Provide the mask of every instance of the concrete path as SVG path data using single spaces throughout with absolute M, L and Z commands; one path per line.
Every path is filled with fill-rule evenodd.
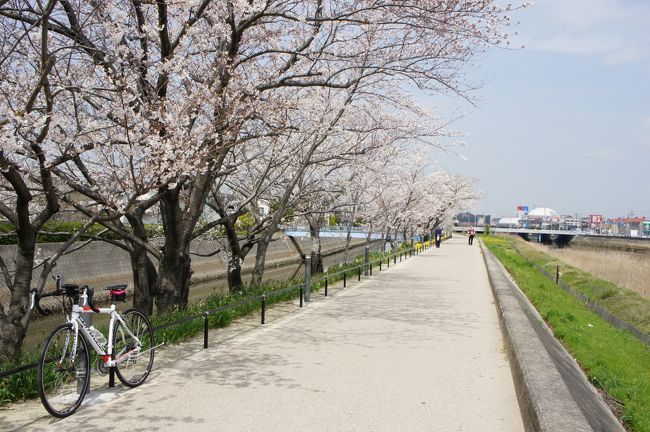
M 252 325 L 252 320 L 216 334 L 232 336 L 204 351 L 198 341 L 164 349 L 156 360 L 155 371 L 144 385 L 135 389 L 95 389 L 77 413 L 61 421 L 48 416 L 37 401 L 21 404 L 0 412 L 0 430 L 104 430 L 110 421 L 121 430 L 256 431 L 409 431 L 520 431 L 524 430 L 489 284 L 479 245 L 468 246 L 463 238 L 456 238 L 384 271 L 326 299 L 316 295 L 307 307 L 288 314 L 274 309 L 269 316 L 276 319 L 265 326 Z

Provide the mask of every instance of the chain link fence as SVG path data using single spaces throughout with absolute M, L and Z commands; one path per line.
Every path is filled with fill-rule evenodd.
M 54 289 L 53 275 L 60 274 L 66 282 L 100 288 L 116 284 L 127 283 L 130 291 L 132 284 L 132 270 L 129 254 L 124 250 L 114 245 L 104 242 L 92 242 L 79 249 L 60 257 L 46 284 L 45 291 Z M 206 238 L 199 238 L 192 243 L 192 282 L 202 282 L 225 278 L 227 269 L 227 256 L 225 243 L 221 240 Z M 276 266 L 300 261 L 300 255 L 294 246 L 285 235 L 279 233 L 269 245 L 266 262 L 267 266 Z M 322 238 L 322 253 L 326 254 L 343 250 L 345 246 L 345 238 Z M 1 245 L 0 254 L 11 272 L 13 271 L 16 245 Z M 62 243 L 46 243 L 38 245 L 37 260 L 43 260 L 55 253 Z M 256 251 L 254 247 L 249 253 L 247 258 L 242 264 L 244 274 L 251 270 L 254 264 Z M 8 305 L 10 293 L 5 283 L 4 278 L 0 278 L 0 302 Z M 311 249 L 311 241 L 307 238 L 295 238 L 303 253 L 308 253 Z M 34 285 L 40 276 L 42 266 L 33 271 Z M 359 246 L 365 242 L 360 239 L 353 239 L 350 246 Z M 159 247 L 162 239 L 155 239 L 151 242 Z

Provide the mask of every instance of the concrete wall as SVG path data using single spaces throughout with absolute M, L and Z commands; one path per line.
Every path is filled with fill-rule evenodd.
M 107 243 L 94 242 L 81 249 L 64 256 L 59 259 L 52 275 L 61 274 L 65 281 L 72 283 L 86 284 L 97 288 L 119 283 L 132 283 L 132 277 L 130 260 L 128 254 L 120 248 Z M 210 257 L 192 256 L 193 279 L 201 280 L 211 278 L 224 273 L 226 269 L 224 252 Z M 269 246 L 267 258 L 267 263 L 299 258 L 299 254 L 289 240 L 283 235 L 279 235 Z M 217 240 L 201 240 L 193 243 L 192 252 L 207 254 L 219 249 L 223 249 L 223 245 Z M 0 255 L 11 269 L 13 265 L 16 245 L 2 245 L 0 249 Z M 346 239 L 338 238 L 325 238 L 321 240 L 323 252 L 336 248 L 344 247 Z M 60 247 L 61 243 L 39 244 L 38 258 L 48 257 Z M 4 283 L 4 279 L 0 277 L 0 301 L 5 303 L 9 295 L 9 291 Z M 303 252 L 308 252 L 310 248 L 310 239 L 297 239 Z M 249 266 L 254 264 L 255 247 L 243 264 Z M 40 268 L 34 271 L 34 277 L 40 277 Z M 47 288 L 54 288 L 54 283 L 51 278 Z M 362 240 L 354 239 L 351 244 L 361 244 Z

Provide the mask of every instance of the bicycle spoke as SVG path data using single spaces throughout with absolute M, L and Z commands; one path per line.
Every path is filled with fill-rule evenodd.
M 118 322 L 115 329 L 114 345 L 115 359 L 117 362 L 116 372 L 118 377 L 122 383 L 128 386 L 133 387 L 140 385 L 147 377 L 151 369 L 154 357 L 153 340 L 153 335 L 150 323 L 142 313 L 134 309 L 125 312 L 123 316 L 124 324 Z
M 90 367 L 87 345 L 83 338 L 75 334 L 71 325 L 65 325 L 56 329 L 45 342 L 39 362 L 37 379 L 39 394 L 45 408 L 53 415 L 59 417 L 65 417 L 73 413 L 79 406 L 88 388 Z

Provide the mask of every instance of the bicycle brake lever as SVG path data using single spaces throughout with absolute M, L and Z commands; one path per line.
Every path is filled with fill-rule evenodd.
M 52 315 L 53 312 L 49 309 L 45 309 L 41 308 L 40 304 L 36 299 L 37 294 L 37 290 L 36 289 L 32 289 L 31 291 L 30 289 L 31 295 L 30 310 L 36 308 L 36 309 L 41 315 L 46 316 Z

